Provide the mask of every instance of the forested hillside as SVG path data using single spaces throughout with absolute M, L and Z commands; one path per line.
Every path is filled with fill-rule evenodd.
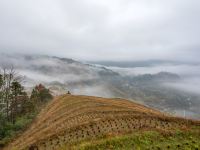
M 1 69 L 0 74 L 0 147 L 6 144 L 11 140 L 20 132 L 26 128 L 32 121 L 42 106 L 43 107 L 51 98 L 52 100 L 52 96 L 49 90 L 45 88 L 42 84 L 37 85 L 32 91 L 31 95 L 28 95 L 25 90 L 21 83 L 23 79 L 20 75 L 18 75 L 13 67 L 9 68 L 5 68 Z

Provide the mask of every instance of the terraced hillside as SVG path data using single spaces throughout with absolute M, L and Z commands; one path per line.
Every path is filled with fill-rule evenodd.
M 146 107 L 126 100 L 118 99 L 109 99 L 93 97 L 83 96 L 64 95 L 56 98 L 51 102 L 48 105 L 39 115 L 29 129 L 28 129 L 7 147 L 6 149 L 28 149 L 32 150 L 36 149 L 43 150 L 43 149 L 50 150 L 68 149 L 72 148 L 79 143 L 86 141 L 93 141 L 107 137 L 113 137 L 130 133 L 132 134 L 141 131 L 156 131 L 167 134 L 179 130 L 183 130 L 183 131 L 198 127 L 200 123 L 196 121 L 188 120 L 167 116 L 155 110 Z

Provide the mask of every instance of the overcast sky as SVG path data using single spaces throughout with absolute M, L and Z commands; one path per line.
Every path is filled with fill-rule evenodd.
M 198 61 L 200 54 L 200 0 L 97 0 L 9 0 L 0 0 L 0 52 L 8 52 L 44 54 L 67 57 L 84 60 L 137 60 L 158 59 L 186 61 Z

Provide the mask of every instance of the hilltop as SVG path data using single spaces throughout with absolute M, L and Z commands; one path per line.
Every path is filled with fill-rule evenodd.
M 181 118 L 176 118 L 162 113 L 158 111 L 130 101 L 121 99 L 109 99 L 97 97 L 65 95 L 56 97 L 56 98 L 45 107 L 27 130 L 12 142 L 6 149 L 12 150 L 13 149 L 45 149 L 49 150 L 54 149 L 58 150 L 67 149 L 106 149 L 125 148 L 130 149 L 140 145 L 149 147 L 155 144 L 161 144 L 166 137 L 169 142 L 169 145 L 164 145 L 171 147 L 170 140 L 179 141 L 183 142 L 187 141 L 186 146 L 199 147 L 198 138 L 200 135 L 200 122 Z M 140 140 L 144 140 L 147 142 L 141 145 Z M 182 143 L 176 146 L 182 146 Z M 162 138 L 162 142 L 158 142 L 161 140 Z

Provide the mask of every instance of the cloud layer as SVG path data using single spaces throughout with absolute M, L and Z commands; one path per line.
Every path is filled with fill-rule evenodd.
M 99 1 L 87 0 L 41 0 L 0 0 L 0 52 L 11 52 L 44 54 L 68 57 L 85 60 L 135 60 L 158 59 L 188 61 L 198 61 L 200 39 L 200 23 L 199 19 L 200 15 L 200 1 L 196 0 L 170 0 L 166 1 L 154 0 L 103 0 Z

